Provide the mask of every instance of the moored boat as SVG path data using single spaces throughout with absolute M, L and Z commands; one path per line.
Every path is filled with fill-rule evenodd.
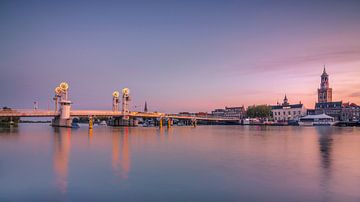
M 336 123 L 333 117 L 329 116 L 325 114 L 321 114 L 317 115 L 308 115 L 301 118 L 300 118 L 299 122 L 298 122 L 300 126 L 331 126 L 335 124 L 337 124 Z

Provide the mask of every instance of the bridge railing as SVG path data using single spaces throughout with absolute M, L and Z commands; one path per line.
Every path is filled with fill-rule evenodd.
M 57 111 L 56 113 L 54 110 L 48 110 L 36 109 L 38 110 L 30 109 L 1 109 L 0 112 L 0 117 L 53 117 L 59 115 Z
M 232 120 L 236 121 L 240 119 L 239 118 L 231 117 L 216 116 L 212 115 L 204 115 L 188 114 L 168 114 L 166 115 L 171 116 L 175 118 L 178 117 L 189 117 L 198 118 L 211 119 L 228 120 Z
M 135 117 L 142 117 L 155 118 L 166 117 L 184 119 L 197 119 L 227 121 L 238 121 L 239 118 L 230 117 L 226 117 L 210 115 L 183 114 L 168 114 L 156 112 L 130 112 L 125 114 L 120 111 L 115 111 L 117 112 L 106 110 L 73 110 L 70 112 L 71 116 L 122 116 L 127 115 Z M 23 117 L 30 116 L 56 116 L 60 113 L 53 110 L 37 109 L 8 109 L 0 109 L 0 116 L 4 117 L 5 116 L 25 116 Z
M 0 108 L 0 112 L 35 112 L 39 111 L 40 112 L 55 111 L 56 110 L 48 109 L 32 109 L 26 108 L 28 109 L 24 108 L 9 108 L 3 109 L 5 108 Z

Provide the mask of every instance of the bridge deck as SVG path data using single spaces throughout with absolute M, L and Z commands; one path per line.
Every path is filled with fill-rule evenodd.
M 70 113 L 71 116 L 76 117 L 100 116 L 122 116 L 126 115 L 130 117 L 149 118 L 157 118 L 164 117 L 162 118 L 183 119 L 192 119 L 212 121 L 230 121 L 235 122 L 240 120 L 237 118 L 230 118 L 210 116 L 196 116 L 186 115 L 168 114 L 151 112 L 147 113 L 143 112 L 132 112 L 125 114 L 121 112 L 117 112 L 106 110 L 72 110 Z M 0 110 L 0 117 L 55 117 L 60 115 L 59 112 L 52 111 L 46 110 L 24 110 L 14 109 L 12 110 Z

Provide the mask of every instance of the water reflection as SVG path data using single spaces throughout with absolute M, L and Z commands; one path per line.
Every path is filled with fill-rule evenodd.
M 115 175 L 123 179 L 127 179 L 128 178 L 128 174 L 130 170 L 130 166 L 131 162 L 130 162 L 129 141 L 129 129 L 130 128 L 126 127 L 120 129 L 120 133 L 113 132 L 112 137 L 112 168 Z M 120 157 L 120 146 L 122 149 L 121 153 L 122 155 Z
M 332 136 L 334 132 L 332 127 L 319 127 L 316 129 L 319 135 L 319 140 L 318 138 L 321 163 L 321 169 L 322 167 L 320 178 L 320 185 L 322 188 L 324 193 L 323 198 L 326 202 L 329 198 L 330 186 L 332 175 L 331 177 L 332 165 L 332 156 L 331 156 L 333 148 L 333 138 Z
M 360 201 L 359 189 L 360 185 L 360 128 L 268 127 L 266 131 L 264 127 L 222 126 L 176 127 L 159 129 L 155 128 L 132 128 L 94 127 L 92 131 L 85 127 L 74 130 L 63 128 L 51 128 L 47 125 L 35 124 L 21 124 L 17 132 L 0 130 L 0 201 L 23 201 L 27 199 L 35 201 L 90 201 L 94 200 L 115 201 L 171 201 L 175 200 L 186 201 Z
M 92 142 L 93 136 L 93 129 L 91 128 L 89 128 L 88 133 L 89 144 L 93 143 Z
M 316 129 L 319 134 L 319 148 L 320 150 L 322 167 L 326 170 L 330 170 L 331 162 L 331 154 L 333 142 L 332 133 L 333 135 L 333 129 L 329 127 L 320 127 Z
M 71 146 L 71 129 L 69 128 L 54 128 L 54 146 L 53 163 L 53 167 L 55 175 L 55 183 L 58 188 L 62 193 L 66 193 L 67 192 L 68 184 L 68 171 L 69 157 Z
M 19 133 L 20 132 L 18 127 L 10 126 L 0 126 L 0 135 L 18 135 Z

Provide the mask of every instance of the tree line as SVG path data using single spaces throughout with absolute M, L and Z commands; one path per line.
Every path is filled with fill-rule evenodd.
M 246 112 L 246 116 L 250 118 L 268 118 L 272 116 L 271 107 L 267 105 L 256 105 L 258 106 L 253 105 L 248 107 Z

